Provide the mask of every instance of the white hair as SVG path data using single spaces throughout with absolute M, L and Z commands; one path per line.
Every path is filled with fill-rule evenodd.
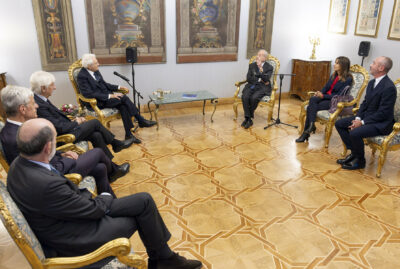
M 82 59 L 82 65 L 85 69 L 86 68 L 90 65 L 93 64 L 94 60 L 94 58 L 96 58 L 95 54 L 83 54 Z
M 30 80 L 31 88 L 33 92 L 40 95 L 42 93 L 41 91 L 41 87 L 43 86 L 47 88 L 49 86 L 53 83 L 55 82 L 55 78 L 53 74 L 43 71 L 36 71 L 31 75 Z
M 269 55 L 268 51 L 264 50 L 266 49 L 262 49 L 258 51 L 261 52 L 264 54 L 264 55 L 266 59 L 268 59 L 268 55 Z
M 1 91 L 1 101 L 4 109 L 8 117 L 17 115 L 19 110 L 19 106 L 22 105 L 26 105 L 30 102 L 30 98 L 33 96 L 33 92 L 29 89 L 24 87 L 12 85 L 8 85 L 3 89 Z

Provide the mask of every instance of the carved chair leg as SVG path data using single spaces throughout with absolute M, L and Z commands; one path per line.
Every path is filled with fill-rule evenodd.
M 346 146 L 343 142 L 342 140 L 343 150 L 343 151 L 341 155 L 344 157 L 345 155 L 346 157 L 347 151 L 347 147 Z
M 305 120 L 306 112 L 304 108 L 302 106 L 301 111 L 299 117 L 300 124 L 299 133 L 300 134 L 302 134 L 304 130 L 305 126 Z
M 378 163 L 377 171 L 376 173 L 376 177 L 380 178 L 381 176 L 381 172 L 386 159 L 387 151 L 388 150 L 384 148 L 382 149 L 381 149 L 379 158 Z
M 235 114 L 234 120 L 237 120 L 238 116 L 238 113 L 237 108 L 238 104 L 239 103 L 235 102 L 233 104 L 234 115 Z
M 333 126 L 329 121 L 326 125 L 325 130 L 325 148 L 328 148 L 330 140 L 331 134 L 332 136 L 332 130 Z

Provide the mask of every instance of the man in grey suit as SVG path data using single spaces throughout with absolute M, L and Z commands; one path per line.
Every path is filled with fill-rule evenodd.
M 189 260 L 171 251 L 167 243 L 171 236 L 162 218 L 152 197 L 147 193 L 139 193 L 116 199 L 108 193 L 103 193 L 93 198 L 86 189 L 78 189 L 76 185 L 61 175 L 50 165 L 49 160 L 55 155 L 56 133 L 54 126 L 47 119 L 33 119 L 24 122 L 17 132 L 17 143 L 20 154 L 11 165 L 7 179 L 7 188 L 11 196 L 22 212 L 43 247 L 46 257 L 84 255 L 96 249 L 111 240 L 121 237 L 130 237 L 137 229 L 149 256 L 149 268 L 162 269 L 197 269 L 202 267 L 201 261 Z

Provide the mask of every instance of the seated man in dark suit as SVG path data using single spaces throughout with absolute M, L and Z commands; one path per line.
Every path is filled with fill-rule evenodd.
M 116 108 L 120 111 L 125 131 L 125 138 L 127 139 L 133 136 L 130 130 L 133 128 L 132 117 L 135 117 L 139 124 L 139 127 L 150 127 L 156 124 L 156 122 L 144 119 L 139 113 L 136 107 L 129 98 L 129 97 L 121 93 L 114 92 L 119 89 L 124 89 L 128 90 L 127 88 L 105 82 L 99 70 L 99 64 L 94 54 L 84 54 L 82 57 L 82 65 L 83 67 L 78 74 L 77 81 L 81 94 L 87 98 L 93 98 L 97 99 L 97 104 L 100 109 L 107 108 Z
M 73 120 L 71 120 L 49 101 L 48 99 L 56 88 L 55 83 L 55 77 L 50 73 L 42 71 L 38 71 L 31 74 L 30 81 L 32 90 L 35 94 L 34 98 L 39 107 L 37 111 L 38 117 L 45 118 L 52 122 L 57 131 L 58 135 L 69 134 L 75 135 L 77 142 L 84 140 L 89 140 L 93 145 L 93 147 L 101 148 L 111 160 L 113 156 L 106 145 L 111 144 L 114 152 L 118 152 L 130 146 L 134 143 L 140 143 L 140 141 L 135 138 L 131 138 L 124 141 L 121 141 L 114 138 L 115 136 L 96 119 L 86 121 L 84 117 L 77 117 Z
M 247 83 L 243 90 L 242 97 L 242 101 L 244 112 L 245 119 L 242 123 L 241 126 L 247 129 L 253 125 L 254 112 L 257 108 L 258 104 L 263 97 L 267 95 L 271 95 L 271 86 L 270 79 L 272 75 L 273 71 L 273 67 L 266 61 L 268 57 L 268 52 L 265 50 L 259 50 L 257 56 L 256 62 L 251 63 L 248 70 L 247 77 Z
M 162 218 L 152 197 L 147 193 L 139 193 L 116 199 L 106 193 L 101 194 L 94 198 L 86 189 L 80 190 L 67 179 L 55 172 L 49 161 L 55 153 L 56 133 L 54 126 L 47 119 L 33 119 L 25 122 L 20 128 L 17 135 L 17 143 L 20 154 L 11 165 L 7 179 L 7 188 L 11 196 L 23 214 L 44 249 L 46 257 L 63 256 L 74 256 L 86 254 L 96 249 L 111 240 L 122 237 L 130 238 L 137 229 L 149 256 L 149 268 L 164 269 L 197 269 L 202 267 L 201 262 L 194 260 L 188 260 L 171 251 L 167 243 L 171 236 Z
M 394 122 L 394 107 L 396 100 L 397 93 L 395 85 L 387 75 L 393 64 L 391 59 L 387 57 L 382 56 L 375 59 L 370 66 L 370 72 L 374 79 L 370 81 L 367 87 L 365 98 L 358 111 L 356 117 L 349 117 L 337 121 L 335 126 L 342 140 L 346 146 L 352 152 L 346 158 L 337 160 L 337 163 L 341 164 L 342 168 L 351 170 L 364 168 L 366 163 L 364 155 L 364 145 L 363 138 L 381 135 L 388 135 L 392 130 Z
M 55 155 L 49 162 L 62 174 L 76 173 L 80 174 L 84 177 L 91 174 L 95 179 L 98 192 L 107 192 L 115 195 L 109 183 L 128 173 L 129 169 L 129 162 L 119 166 L 111 162 L 110 160 L 101 149 L 93 149 L 79 156 L 74 152 L 70 151 L 63 153 L 57 151 Z M 23 122 L 37 117 L 36 111 L 37 105 L 34 100 L 33 96 L 33 92 L 29 89 L 22 87 L 9 85 L 1 91 L 1 98 L 2 104 L 7 116 L 7 120 L 3 128 L 0 133 L 0 138 L 5 156 L 6 160 L 10 165 L 19 154 L 16 138 L 18 129 Z

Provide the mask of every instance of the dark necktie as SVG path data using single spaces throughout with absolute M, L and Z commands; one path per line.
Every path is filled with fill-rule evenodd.
M 51 165 L 50 164 L 51 171 L 56 174 L 59 175 L 61 175 L 60 172 Z
M 94 71 L 94 74 L 96 81 L 100 81 L 101 77 L 100 73 L 98 72 L 100 71 L 96 71 L 95 73 Z

